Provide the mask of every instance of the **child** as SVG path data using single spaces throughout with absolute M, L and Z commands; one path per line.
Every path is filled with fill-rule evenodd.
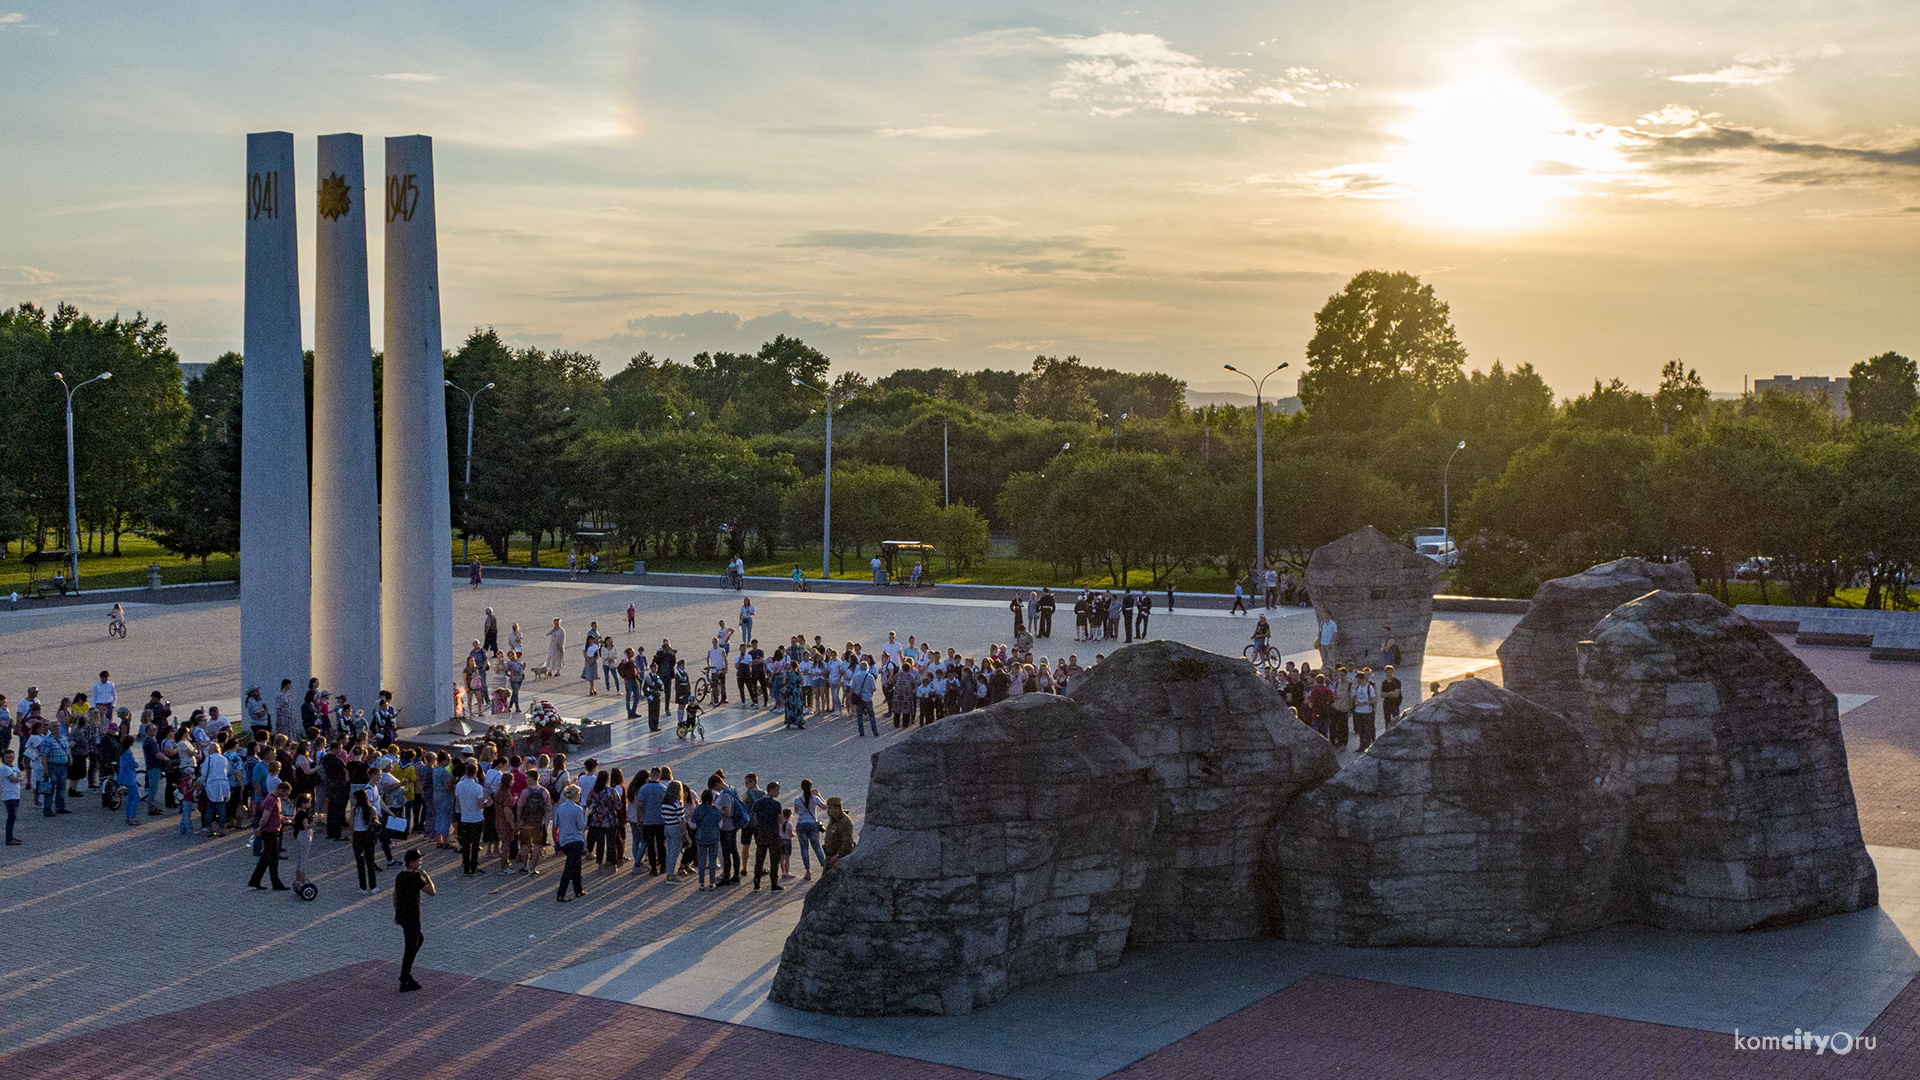
M 180 811 L 178 834 L 184 836 L 191 834 L 193 815 L 198 805 L 197 778 L 192 769 L 181 769 L 176 781 L 176 788 Z
M 782 880 L 792 879 L 789 866 L 790 857 L 793 849 L 793 839 L 795 832 L 792 808 L 784 808 L 781 812 L 781 818 L 779 828 L 780 845 L 779 852 L 779 868 Z

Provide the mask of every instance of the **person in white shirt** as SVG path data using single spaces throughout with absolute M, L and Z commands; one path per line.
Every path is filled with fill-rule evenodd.
M 0 749 L 0 804 L 4 804 L 5 814 L 5 846 L 21 846 L 22 842 L 14 835 L 16 821 L 21 795 L 22 770 L 14 764 L 15 756 L 11 748 Z
M 471 876 L 479 872 L 481 841 L 485 816 L 484 804 L 487 797 L 486 787 L 474 777 L 479 768 L 477 763 L 466 762 L 463 769 L 463 778 L 454 786 L 454 795 L 458 816 L 458 831 L 463 862 L 463 874 Z
M 1317 644 L 1320 654 L 1322 669 L 1331 666 L 1331 657 L 1338 630 L 1335 620 L 1330 617 L 1320 626 Z
M 230 726 L 230 722 L 225 718 L 221 716 L 217 706 L 210 706 L 204 728 L 208 737 L 217 740 Z
M 99 674 L 99 681 L 94 685 L 88 699 L 95 707 L 105 707 L 110 715 L 116 703 L 116 688 L 110 677 L 109 672 L 103 670 Z
M 719 623 L 716 640 L 724 656 L 730 652 L 730 642 L 735 630 L 726 625 L 723 619 Z
M 711 670 L 709 677 L 714 703 L 719 704 L 726 704 L 726 674 L 728 666 L 728 654 L 723 638 L 715 638 L 707 654 L 707 665 Z M 724 633 L 725 628 L 723 623 L 722 628 Z
M 887 641 L 882 649 L 882 655 L 887 661 L 897 668 L 902 664 L 903 647 L 897 642 L 895 631 L 889 631 Z
M 1372 681 L 1372 668 L 1362 668 L 1352 689 L 1353 709 L 1353 727 L 1358 738 L 1359 752 L 1365 753 L 1375 738 L 1375 717 L 1378 698 L 1378 688 Z
M 841 690 L 849 678 L 849 663 L 838 654 L 833 654 L 827 665 L 827 676 L 832 710 L 837 713 L 842 711 L 843 699 Z

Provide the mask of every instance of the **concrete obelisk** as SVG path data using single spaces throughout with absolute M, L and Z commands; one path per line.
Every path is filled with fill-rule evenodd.
M 309 628 L 310 559 L 305 396 L 297 257 L 293 136 L 285 131 L 248 134 L 247 153 L 240 549 L 240 671 L 242 692 L 257 685 L 270 706 L 284 677 L 302 687 L 310 669 Z
M 319 136 L 316 257 L 312 502 L 312 668 L 324 687 L 371 714 L 381 687 L 379 514 L 375 450 L 367 248 L 367 205 L 362 137 L 356 133 Z
M 436 723 L 452 715 L 451 523 L 432 150 L 431 138 L 417 135 L 387 138 L 385 172 L 385 302 L 383 392 L 381 640 L 385 686 L 394 692 L 404 726 Z

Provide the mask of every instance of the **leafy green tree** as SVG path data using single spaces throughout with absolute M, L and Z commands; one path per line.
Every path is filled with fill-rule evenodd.
M 1911 569 L 1920 565 L 1920 441 L 1910 431 L 1883 428 L 1865 430 L 1846 446 L 1841 460 L 1844 482 L 1835 521 L 1843 546 L 1868 573 L 1866 608 L 1912 607 L 1906 584 Z
M 927 527 L 939 501 L 936 484 L 896 466 L 856 464 L 834 468 L 832 544 L 838 571 L 843 573 L 849 550 L 860 560 L 886 539 L 920 539 L 911 535 Z M 823 533 L 824 476 L 816 474 L 791 486 L 782 500 L 787 533 L 796 543 Z
M 1863 423 L 1901 424 L 1913 415 L 1916 402 L 1920 397 L 1920 375 L 1913 360 L 1890 351 L 1854 364 L 1850 370 L 1847 394 L 1848 409 L 1853 419 Z
M 1316 332 L 1306 347 L 1307 369 L 1300 379 L 1300 396 L 1310 416 L 1339 430 L 1363 430 L 1423 413 L 1442 389 L 1459 377 L 1466 355 L 1451 323 L 1448 305 L 1438 300 L 1432 288 L 1410 273 L 1368 270 L 1354 276 L 1315 316 Z
M 1696 370 L 1687 367 L 1678 358 L 1666 363 L 1662 369 L 1660 385 L 1653 399 L 1664 433 L 1677 430 L 1686 425 L 1697 424 L 1705 418 L 1710 402 L 1710 394 Z
M 1661 432 L 1662 426 L 1658 408 L 1652 398 L 1629 388 L 1617 377 L 1604 385 L 1596 379 L 1591 393 L 1568 402 L 1564 410 L 1567 423 L 1572 427 L 1600 431 L 1624 432 L 1643 435 L 1654 435 Z
M 932 511 L 923 530 L 923 539 L 933 544 L 958 568 L 967 569 L 990 551 L 990 538 L 987 520 L 980 512 L 962 501 Z
M 1407 534 L 1420 520 L 1422 504 L 1403 487 L 1381 476 L 1364 462 L 1341 456 L 1293 454 L 1267 462 L 1265 492 L 1267 560 L 1287 561 L 1303 569 L 1313 550 L 1370 524 L 1392 538 Z M 1254 496 L 1252 477 L 1247 475 L 1235 488 L 1236 513 L 1225 524 L 1246 539 L 1232 552 L 1251 551 Z
M 1076 578 L 1088 563 L 1104 565 L 1113 584 L 1124 584 L 1133 569 L 1147 569 L 1154 583 L 1196 559 L 1219 551 L 1213 504 L 1216 498 L 1213 481 L 1189 462 L 1165 454 L 1096 452 L 1068 455 L 1041 471 L 1011 476 L 1002 495 L 1002 511 L 1010 521 L 1022 551 L 1057 565 L 1072 565 Z
M 229 351 L 186 385 L 185 394 L 190 416 L 183 436 L 171 449 L 173 457 L 165 483 L 167 499 L 155 515 L 156 539 L 163 547 L 183 557 L 200 559 L 203 580 L 207 575 L 207 560 L 214 553 L 238 553 L 240 540 L 240 439 L 242 412 L 242 357 Z
M 1036 356 L 1030 373 L 1023 382 L 1016 403 L 1020 412 L 1047 420 L 1092 423 L 1099 418 L 1101 410 L 1090 392 L 1088 371 L 1077 356 L 1070 356 L 1063 360 L 1054 357 Z

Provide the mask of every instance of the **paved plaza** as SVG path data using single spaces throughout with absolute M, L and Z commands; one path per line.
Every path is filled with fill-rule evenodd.
M 315 842 L 317 901 L 246 890 L 246 840 L 178 836 L 173 815 L 130 829 L 90 800 L 56 821 L 22 815 L 23 845 L 0 855 L 0 912 L 14 929 L 0 1006 L 0 1071 L 17 1076 L 241 1077 L 563 1075 L 571 1078 L 741 1075 L 955 1077 L 973 1073 L 1027 1078 L 1307 1076 L 1757 1076 L 1920 1075 L 1920 711 L 1912 692 L 1920 667 L 1868 661 L 1865 650 L 1794 647 L 1840 697 L 1865 840 L 1880 872 L 1881 908 L 1775 930 L 1716 937 L 1618 927 L 1529 949 L 1348 949 L 1262 941 L 1134 949 L 1116 970 L 1022 989 L 992 1009 L 958 1018 L 849 1019 L 806 1014 L 766 1002 L 765 990 L 807 890 L 710 892 L 588 867 L 584 902 L 555 906 L 552 875 L 461 877 L 456 852 L 427 852 L 440 894 L 426 901 L 423 994 L 393 992 L 400 941 L 387 894 L 358 895 L 346 843 Z M 740 597 L 730 592 L 554 580 L 457 589 L 448 668 L 478 634 L 485 605 L 525 630 L 530 657 L 542 658 L 552 617 L 566 622 L 571 669 L 522 693 L 551 699 L 564 715 L 619 719 L 608 763 L 780 780 L 789 790 L 804 776 L 861 819 L 872 741 L 838 718 L 790 732 L 764 711 L 729 708 L 712 715 L 710 743 L 691 746 L 625 721 L 619 694 L 585 696 L 576 649 L 592 620 L 634 648 L 671 640 L 692 668 L 719 620 L 734 621 Z M 160 688 L 177 708 L 237 703 L 237 603 L 130 604 L 131 637 L 108 641 L 102 605 L 0 613 L 0 690 L 15 698 L 32 683 L 51 699 L 87 686 L 104 666 L 131 703 Z M 763 644 L 796 634 L 876 645 L 891 631 L 970 654 L 1011 636 L 1004 598 L 753 591 Z M 1514 615 L 1437 615 L 1422 682 L 1499 672 L 1492 658 Z M 1253 619 L 1199 606 L 1153 614 L 1152 635 L 1238 655 Z M 1735 1049 L 1734 1034 L 1790 1035 L 1795 1029 L 1875 1038 L 1849 1055 Z M 1274 612 L 1276 645 L 1305 657 L 1314 627 L 1305 608 Z M 1087 661 L 1114 643 L 1074 643 L 1069 619 L 1036 652 Z M 623 629 L 628 602 L 640 613 L 634 633 Z

